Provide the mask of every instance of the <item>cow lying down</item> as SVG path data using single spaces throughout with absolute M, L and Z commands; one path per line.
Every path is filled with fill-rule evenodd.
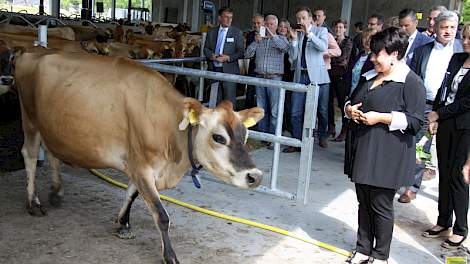
M 64 194 L 63 181 L 59 171 L 59 161 L 86 168 L 112 168 L 120 170 L 129 177 L 128 194 L 116 220 L 120 225 L 118 232 L 123 238 L 130 234 L 129 214 L 132 203 L 140 193 L 161 233 L 164 263 L 179 263 L 171 244 L 168 232 L 170 221 L 159 197 L 159 190 L 175 187 L 191 166 L 188 151 L 188 138 L 192 141 L 192 153 L 195 161 L 223 181 L 242 188 L 255 188 L 261 183 L 262 175 L 253 163 L 245 146 L 247 138 L 247 128 L 263 118 L 263 109 L 255 108 L 235 112 L 228 101 L 221 102 L 215 109 L 204 108 L 196 99 L 185 98 L 160 74 L 128 59 L 87 55 L 54 53 L 50 54 L 24 53 L 11 60 L 15 65 L 15 84 L 20 100 L 25 141 L 22 150 L 27 172 L 27 210 L 34 215 L 44 215 L 45 211 L 36 193 L 35 182 L 36 163 L 40 142 L 44 145 L 52 170 L 52 191 L 49 197 L 50 203 L 55 206 L 59 205 Z

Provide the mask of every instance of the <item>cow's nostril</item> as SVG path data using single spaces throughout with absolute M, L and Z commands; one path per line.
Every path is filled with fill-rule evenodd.
M 250 173 L 247 174 L 247 178 L 249 185 L 250 185 L 254 184 L 256 181 L 256 179 L 250 175 Z

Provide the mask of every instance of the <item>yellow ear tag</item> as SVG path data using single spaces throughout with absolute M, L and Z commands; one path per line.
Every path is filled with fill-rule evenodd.
M 249 128 L 255 125 L 256 123 L 255 119 L 251 117 L 249 118 L 247 118 L 243 123 L 243 125 L 247 128 Z
M 191 109 L 188 114 L 189 121 L 191 125 L 193 125 L 197 123 L 198 121 L 198 119 L 194 110 L 195 109 Z

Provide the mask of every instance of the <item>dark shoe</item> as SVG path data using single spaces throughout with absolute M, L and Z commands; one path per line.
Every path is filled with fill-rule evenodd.
M 448 228 L 442 228 L 442 229 L 435 231 L 431 229 L 429 229 L 423 232 L 422 235 L 423 236 L 429 238 L 447 237 L 450 236 L 450 229 Z
M 443 244 L 441 244 L 441 247 L 449 249 L 452 249 L 460 247 L 465 240 L 466 240 L 466 236 L 465 236 L 458 242 L 453 242 L 448 239 L 447 238 Z
M 323 139 L 319 140 L 319 146 L 323 148 L 327 148 L 328 147 L 328 143 L 326 139 Z
M 407 188 L 405 192 L 399 197 L 398 202 L 403 203 L 410 203 L 412 199 L 413 200 L 416 199 L 416 193 L 412 192 L 411 190 Z
M 294 147 L 290 146 L 282 150 L 283 153 L 289 153 L 300 152 L 301 150 L 301 148 L 299 147 Z

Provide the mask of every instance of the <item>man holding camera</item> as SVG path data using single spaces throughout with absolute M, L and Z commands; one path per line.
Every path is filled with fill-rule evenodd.
M 242 32 L 237 28 L 231 26 L 233 15 L 233 9 L 226 7 L 224 7 L 219 10 L 219 26 L 208 31 L 206 40 L 204 46 L 204 54 L 209 61 L 208 65 L 210 70 L 218 72 L 236 74 L 240 74 L 238 59 L 243 58 L 244 48 L 244 42 Z M 223 90 L 219 89 L 218 98 L 231 101 L 235 110 L 236 106 L 236 83 L 224 82 L 222 84 Z M 220 96 L 220 91 L 222 91 L 223 96 Z
M 257 77 L 281 81 L 284 71 L 284 55 L 289 49 L 289 43 L 286 37 L 281 35 L 276 34 L 278 26 L 278 18 L 274 15 L 268 15 L 265 19 L 265 27 L 260 28 L 260 31 L 255 34 L 255 41 L 248 46 L 245 52 L 245 58 L 250 58 L 255 56 L 255 70 Z M 276 89 L 264 87 L 256 87 L 256 94 L 257 106 L 262 107 L 265 111 L 265 115 L 263 119 L 258 122 L 258 131 L 273 134 L 275 133 L 278 110 L 278 105 L 280 90 Z
M 290 51 L 290 59 L 295 70 L 294 75 L 294 82 L 305 84 L 316 83 L 319 87 L 318 110 L 318 128 L 317 130 L 320 144 L 325 142 L 327 138 L 328 111 L 329 89 L 329 85 L 330 81 L 323 57 L 323 53 L 328 47 L 328 32 L 326 28 L 322 27 L 318 27 L 314 24 L 311 10 L 307 7 L 300 7 L 296 12 L 297 25 L 295 30 L 291 30 L 290 33 L 292 39 Z M 301 140 L 302 136 L 304 111 L 311 111 L 314 109 L 305 109 L 305 93 L 299 92 L 293 92 L 291 99 L 291 120 L 293 137 Z M 288 147 L 282 151 L 288 153 L 295 152 L 299 152 L 301 148 L 293 147 Z

